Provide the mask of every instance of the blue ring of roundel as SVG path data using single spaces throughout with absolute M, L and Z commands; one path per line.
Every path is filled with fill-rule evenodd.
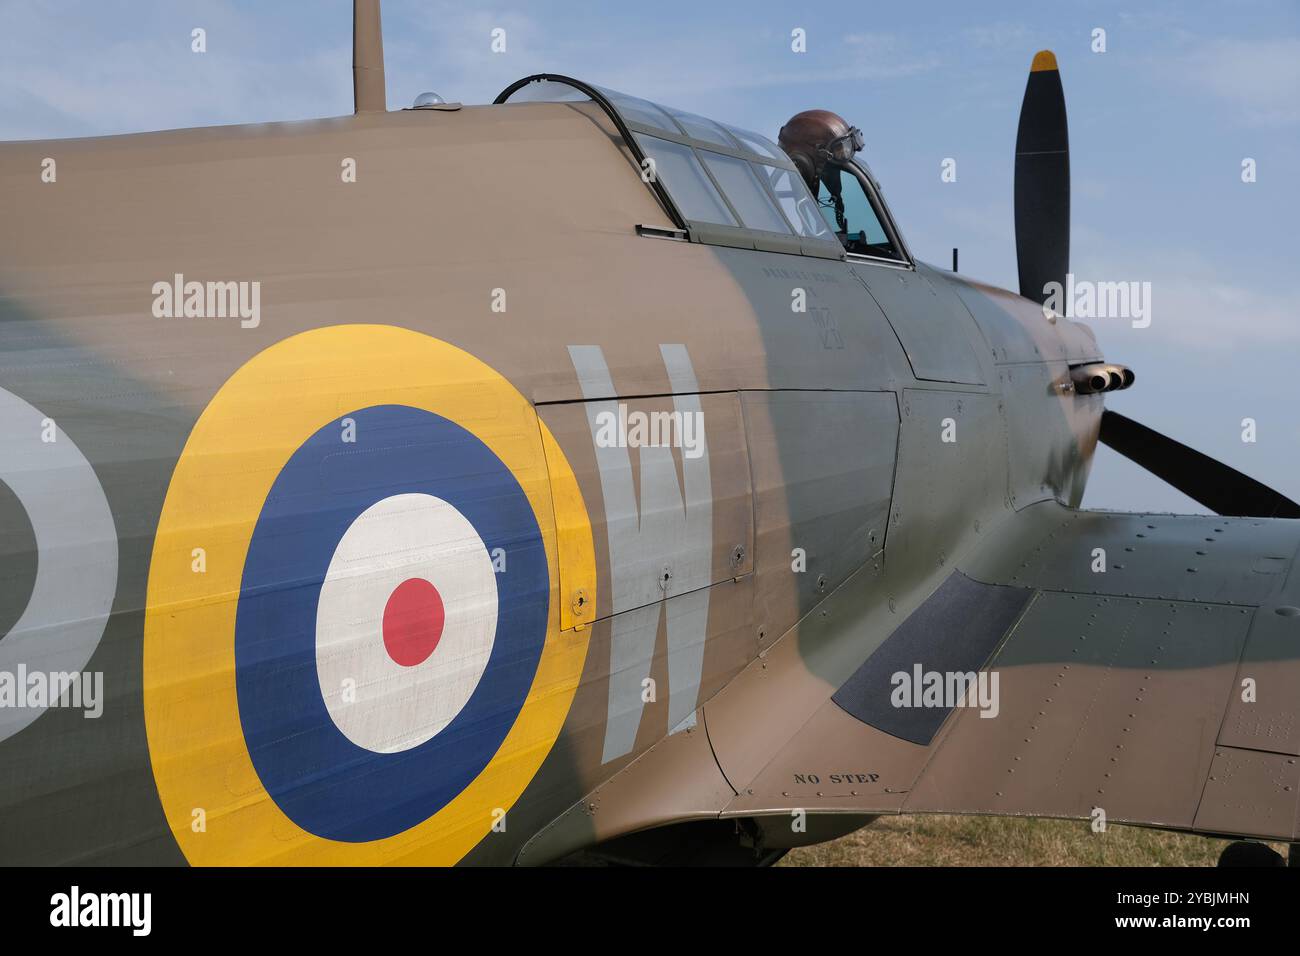
M 451 801 L 488 765 L 512 726 L 528 694 L 546 638 L 550 577 L 537 519 L 515 475 L 479 438 L 454 422 L 427 411 L 397 404 L 358 409 L 321 428 L 297 449 L 274 482 L 255 525 L 243 573 L 235 633 L 236 680 L 240 718 L 249 754 L 263 785 L 282 811 L 303 829 L 324 838 L 355 843 L 387 838 L 422 822 Z M 321 695 L 316 666 L 316 613 L 321 587 L 336 546 L 355 519 L 375 502 L 404 492 L 434 495 L 456 507 L 472 524 L 490 554 L 503 548 L 506 571 L 496 574 L 498 609 L 496 638 L 481 681 L 465 706 L 438 735 L 407 751 L 382 755 L 354 744 L 334 725 Z M 345 418 L 354 421 L 355 442 L 342 442 Z

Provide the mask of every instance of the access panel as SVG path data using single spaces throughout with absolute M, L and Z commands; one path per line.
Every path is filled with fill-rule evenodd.
M 986 349 L 980 332 L 969 312 L 944 280 L 922 266 L 915 272 L 894 267 L 855 262 L 850 269 L 883 310 L 906 353 L 914 374 L 919 380 L 978 385 L 988 384 L 983 361 L 975 348 Z
M 756 523 L 756 615 L 763 647 L 781 637 L 798 619 L 884 548 L 894 477 L 899 421 L 897 400 L 894 392 L 791 391 L 744 392 L 745 427 L 753 474 Z
M 538 407 L 540 419 L 575 474 L 594 541 L 598 580 L 594 602 L 584 606 L 579 579 L 581 570 L 565 566 L 564 527 L 561 531 L 561 618 L 589 642 L 588 667 L 578 712 L 570 721 L 578 751 L 600 753 L 602 764 L 634 756 L 666 734 L 693 726 L 698 707 L 757 654 L 757 637 L 752 622 L 753 505 L 745 434 L 738 393 L 689 393 L 621 399 L 615 397 Z M 615 393 L 602 360 L 592 351 L 574 356 L 586 389 L 601 395 Z M 673 383 L 693 380 L 684 348 L 664 346 L 664 357 Z

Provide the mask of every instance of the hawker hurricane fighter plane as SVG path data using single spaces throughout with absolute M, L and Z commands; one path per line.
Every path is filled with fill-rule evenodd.
M 354 6 L 356 115 L 343 118 L 0 145 L 0 674 L 0 863 L 544 864 L 582 852 L 630 862 L 763 862 L 894 813 L 1031 814 L 1283 842 L 1300 840 L 1300 512 L 1291 500 L 1105 408 L 1107 392 L 1134 385 L 1133 372 L 1102 357 L 1090 329 L 1043 305 L 1068 272 L 1068 141 L 1060 78 L 1050 52 L 1033 58 L 1014 157 L 1019 294 L 916 261 L 860 153 L 863 135 L 837 115 L 808 110 L 768 136 L 559 75 L 526 76 L 484 107 L 422 97 L 414 109 L 386 110 L 377 0 Z M 1098 513 L 1078 507 L 1099 439 L 1175 484 L 1221 516 Z

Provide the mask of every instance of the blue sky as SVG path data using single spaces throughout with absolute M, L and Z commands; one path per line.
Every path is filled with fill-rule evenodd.
M 1081 279 L 1151 281 L 1153 323 L 1144 330 L 1115 319 L 1092 322 L 1108 358 L 1134 367 L 1139 381 L 1107 404 L 1213 455 L 1300 500 L 1300 406 L 1295 387 L 1300 348 L 1295 231 L 1300 215 L 1300 5 L 1293 0 L 1240 0 L 1234 3 L 1146 2 L 859 3 L 805 7 L 763 0 L 724 3 L 520 2 L 502 5 L 383 0 L 390 109 L 406 105 L 423 89 L 469 103 L 488 102 L 513 79 L 541 70 L 565 73 L 775 135 L 783 120 L 803 108 L 832 108 L 866 131 L 868 159 L 915 254 L 940 265 L 960 246 L 962 271 L 998 285 L 1016 286 L 1012 220 L 1012 157 L 1019 104 L 1033 52 L 1051 47 L 1060 61 L 1070 118 L 1073 186 L 1072 269 Z M 267 3 L 242 0 L 0 0 L 0 139 L 45 138 L 340 115 L 351 112 L 351 0 Z M 1102 448 L 1085 503 L 1091 507 L 1202 511 L 1196 504 Z M 807 53 L 792 53 L 789 36 L 796 26 L 807 32 Z M 191 53 L 190 30 L 206 29 L 208 53 Z M 1258 421 L 1258 441 L 1241 442 L 1241 419 Z M 1257 160 L 1258 182 L 1241 183 L 1244 157 Z M 940 163 L 957 159 L 957 182 L 940 182 Z M 506 53 L 491 52 L 491 30 L 505 29 Z M 1092 30 L 1106 29 L 1106 53 L 1091 52 Z

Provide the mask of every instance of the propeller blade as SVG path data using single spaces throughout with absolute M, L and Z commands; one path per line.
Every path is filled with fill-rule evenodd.
M 1054 53 L 1045 50 L 1035 54 L 1021 107 L 1015 157 L 1014 210 L 1020 295 L 1041 303 L 1047 298 L 1043 288 L 1050 282 L 1059 282 L 1064 288 L 1069 262 L 1070 195 L 1068 129 L 1063 90 Z
M 1217 514 L 1236 516 L 1300 518 L 1300 505 L 1258 481 L 1226 465 L 1114 411 L 1105 409 L 1101 420 L 1100 440 L 1104 443 Z

